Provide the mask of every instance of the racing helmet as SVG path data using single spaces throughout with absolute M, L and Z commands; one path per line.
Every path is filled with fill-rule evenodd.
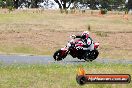
M 84 31 L 82 34 L 82 38 L 85 39 L 87 39 L 89 36 L 89 32 L 88 31 Z

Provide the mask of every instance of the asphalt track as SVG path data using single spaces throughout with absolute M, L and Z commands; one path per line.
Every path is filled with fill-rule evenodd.
M 47 64 L 51 63 L 50 64 L 54 63 L 59 64 L 77 64 L 90 63 L 83 60 L 80 60 L 76 58 L 72 58 L 71 56 L 67 56 L 64 60 L 60 61 L 54 61 L 53 57 L 51 56 L 37 56 L 23 55 L 0 55 L 0 63 L 5 64 Z M 128 64 L 132 64 L 132 60 L 115 59 L 109 59 L 105 58 L 103 59 L 98 58 L 92 62 L 107 63 L 119 63 Z

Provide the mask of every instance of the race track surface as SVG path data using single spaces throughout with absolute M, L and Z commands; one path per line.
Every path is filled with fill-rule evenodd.
M 90 63 L 83 60 L 80 60 L 76 58 L 72 58 L 71 56 L 67 56 L 64 60 L 60 61 L 54 61 L 53 57 L 51 56 L 24 56 L 20 55 L 22 56 L 18 55 L 0 55 L 0 63 L 7 64 L 47 64 L 51 63 L 64 64 L 75 64 Z M 92 62 L 107 63 L 119 63 L 128 64 L 132 64 L 132 60 L 115 59 L 108 59 L 106 58 L 102 59 L 98 58 Z

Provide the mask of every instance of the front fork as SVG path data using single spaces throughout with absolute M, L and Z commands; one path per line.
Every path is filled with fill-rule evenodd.
M 61 54 L 60 55 L 63 59 L 67 56 L 68 52 L 68 50 L 61 50 Z

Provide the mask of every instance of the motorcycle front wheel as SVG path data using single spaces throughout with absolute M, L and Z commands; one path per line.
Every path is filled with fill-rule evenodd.
M 53 57 L 55 61 L 59 61 L 63 59 L 61 56 L 61 50 L 60 49 L 58 50 L 54 53 Z

